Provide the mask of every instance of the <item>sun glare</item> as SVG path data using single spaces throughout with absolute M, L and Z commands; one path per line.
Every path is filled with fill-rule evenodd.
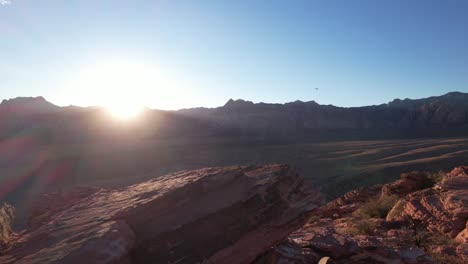
M 105 106 L 106 110 L 114 117 L 118 119 L 126 120 L 134 118 L 138 116 L 142 113 L 143 109 L 143 107 L 138 105 L 128 104 L 121 104 L 117 105 L 109 105 Z
M 95 63 L 87 68 L 77 77 L 73 87 L 80 90 L 85 94 L 89 95 L 87 98 L 95 104 L 103 106 L 110 115 L 116 119 L 127 120 L 136 118 L 140 115 L 150 99 L 154 99 L 154 94 L 158 91 L 160 96 L 164 94 L 162 87 L 166 84 L 160 79 L 161 72 L 156 70 L 152 67 L 142 63 L 123 61 L 108 60 Z
M 118 58 L 100 58 L 102 59 L 89 61 L 76 68 L 76 73 L 68 77 L 63 85 L 64 88 L 57 97 L 63 102 L 73 100 L 74 104 L 84 106 L 103 106 L 109 114 L 117 119 L 132 119 L 139 116 L 146 107 L 162 109 L 176 109 L 183 100 L 190 102 L 198 94 L 183 88 L 187 86 L 184 82 L 184 78 L 174 76 L 169 70 L 158 66 L 157 62 L 140 59 Z M 197 86 L 192 81 L 191 86 Z

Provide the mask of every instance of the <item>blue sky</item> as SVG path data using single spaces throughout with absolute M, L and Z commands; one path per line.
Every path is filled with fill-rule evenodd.
M 356 106 L 385 103 L 395 98 L 418 98 L 443 94 L 450 91 L 468 92 L 468 2 L 451 0 L 334 1 L 266 1 L 243 0 L 235 1 L 150 0 L 146 1 L 92 0 L 63 1 L 11 0 L 9 4 L 0 5 L 0 98 L 42 95 L 52 102 L 61 105 L 87 105 L 106 104 L 110 101 L 121 102 L 130 99 L 154 108 L 171 109 L 201 106 L 213 107 L 222 105 L 230 98 L 241 98 L 258 102 L 285 102 L 299 100 L 346 106 Z

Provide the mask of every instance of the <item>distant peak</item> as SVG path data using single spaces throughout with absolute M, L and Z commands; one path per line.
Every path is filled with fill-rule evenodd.
M 53 104 L 47 101 L 44 97 L 40 96 L 36 97 L 18 97 L 10 99 L 4 99 L 0 105 L 1 109 L 8 109 L 16 111 L 21 110 L 23 111 L 28 110 L 41 111 L 54 109 L 56 106 Z
M 440 97 L 455 97 L 464 96 L 468 95 L 468 94 L 456 91 L 452 92 L 450 92 L 443 95 Z
M 47 102 L 44 97 L 40 96 L 36 97 L 18 97 L 10 99 L 4 99 L 2 102 L 2 104 L 14 104 L 18 103 L 35 102 Z
M 233 100 L 234 99 L 229 99 L 227 103 L 223 106 L 226 107 L 232 107 L 239 108 L 253 106 L 254 104 L 254 103 L 250 101 L 246 101 L 241 99 Z
M 303 104 L 304 102 L 300 100 L 296 100 L 296 101 L 291 102 L 291 104 Z

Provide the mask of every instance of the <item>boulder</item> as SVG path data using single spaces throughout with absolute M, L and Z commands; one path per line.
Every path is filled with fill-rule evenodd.
M 414 171 L 416 172 L 405 173 L 401 174 L 400 179 L 392 183 L 386 184 L 382 187 L 381 195 L 384 196 L 384 195 L 388 196 L 395 195 L 402 197 L 406 196 L 406 195 L 419 190 L 429 188 L 433 186 L 434 184 L 433 180 L 430 177 L 430 173 L 424 172 Z
M 288 165 L 267 165 L 265 166 L 242 166 L 218 168 L 209 168 L 175 173 L 121 189 L 87 191 L 83 195 L 73 194 L 66 202 L 49 207 L 47 202 L 32 215 L 31 228 L 16 238 L 9 247 L 0 254 L 0 263 L 169 263 L 250 263 L 303 224 L 311 216 L 311 212 L 323 202 L 318 191 L 311 188 Z

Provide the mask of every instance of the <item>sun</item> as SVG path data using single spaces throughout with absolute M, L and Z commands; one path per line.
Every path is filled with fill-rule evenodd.
M 199 96 L 186 89 L 188 85 L 185 79 L 175 75 L 168 69 L 160 66 L 158 62 L 140 58 L 118 57 L 104 57 L 97 59 L 92 59 L 81 64 L 75 65 L 75 73 L 67 77 L 58 96 L 63 102 L 72 101 L 74 105 L 102 107 L 108 115 L 118 120 L 131 120 L 137 118 L 149 107 L 167 110 L 176 109 L 181 100 L 190 101 L 192 96 Z
M 74 87 L 86 94 L 89 99 L 101 106 L 113 117 L 120 120 L 128 120 L 137 118 L 143 111 L 149 100 L 154 97 L 152 95 L 155 91 L 155 87 L 162 82 L 157 79 L 158 72 L 143 63 L 138 63 L 120 60 L 108 60 L 104 61 L 96 62 L 85 68 L 76 79 Z
M 116 119 L 125 120 L 133 119 L 139 116 L 143 111 L 143 106 L 136 104 L 129 104 L 123 103 L 121 104 L 116 104 L 106 105 L 105 108 L 110 115 Z

